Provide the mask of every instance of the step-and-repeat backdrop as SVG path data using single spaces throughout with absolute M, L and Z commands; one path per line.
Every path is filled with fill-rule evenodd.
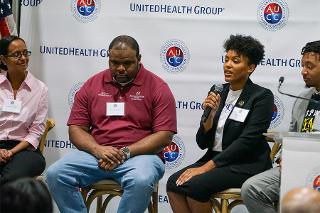
M 178 134 L 174 137 L 172 145 L 166 148 L 166 173 L 159 185 L 159 212 L 171 212 L 165 188 L 166 180 L 172 173 L 197 160 L 204 153 L 196 146 L 195 137 L 202 111 L 201 104 L 212 84 L 224 83 L 223 70 L 224 52 L 222 46 L 225 40 L 232 34 L 242 34 L 254 36 L 265 45 L 265 57 L 251 77 L 253 81 L 272 90 L 275 96 L 273 118 L 270 128 L 277 131 L 287 131 L 294 99 L 280 94 L 277 90 L 279 77 L 284 76 L 285 80 L 281 89 L 286 92 L 297 94 L 305 88 L 300 72 L 301 68 L 300 51 L 307 41 L 320 40 L 320 0 L 297 0 L 293 1 L 277 0 L 254 1 L 250 0 L 235 1 L 231 0 L 207 0 L 199 1 L 165 0 L 159 1 L 151 0 L 22 0 L 21 29 L 21 35 L 26 41 L 32 53 L 29 70 L 49 86 L 50 103 L 49 116 L 56 120 L 56 126 L 48 135 L 45 155 L 48 166 L 75 148 L 69 141 L 66 123 L 69 115 L 75 93 L 88 78 L 108 66 L 107 48 L 111 40 L 118 35 L 125 34 L 133 36 L 140 44 L 143 64 L 168 83 L 175 96 L 178 119 Z M 118 201 L 113 201 L 110 210 L 115 213 Z M 235 211 L 242 212 L 243 208 Z

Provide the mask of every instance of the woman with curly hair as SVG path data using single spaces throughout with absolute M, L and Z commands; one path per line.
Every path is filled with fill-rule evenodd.
M 221 94 L 210 91 L 203 103 L 204 109 L 210 108 L 212 109 L 207 119 L 202 119 L 196 137 L 196 142 L 201 149 L 207 149 L 206 154 L 199 160 L 195 163 L 175 173 L 168 179 L 167 186 L 167 190 L 171 207 L 175 213 L 202 212 L 200 213 L 212 212 L 211 206 L 209 201 L 211 194 L 230 188 L 240 188 L 245 180 L 254 175 L 271 168 L 271 162 L 269 157 L 270 149 L 263 134 L 268 128 L 270 124 L 272 115 L 272 109 L 274 102 L 273 94 L 270 90 L 253 83 L 249 78 L 264 56 L 264 46 L 257 40 L 250 36 L 238 35 L 231 35 L 229 39 L 224 43 L 224 48 L 226 53 L 223 67 L 225 82 Z

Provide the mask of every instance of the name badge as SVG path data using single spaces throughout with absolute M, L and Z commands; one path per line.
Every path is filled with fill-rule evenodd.
M 229 118 L 236 121 L 243 122 L 244 122 L 246 117 L 247 117 L 249 110 L 237 107 L 234 107 L 234 108 Z
M 20 113 L 22 105 L 22 102 L 18 100 L 5 99 L 3 104 L 2 111 L 6 112 L 19 113 Z
M 125 103 L 123 102 L 112 102 L 110 103 L 106 103 L 106 115 L 109 116 L 124 116 Z

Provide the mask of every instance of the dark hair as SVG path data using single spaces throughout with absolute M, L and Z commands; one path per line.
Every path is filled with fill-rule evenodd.
M 230 50 L 234 50 L 236 52 L 240 55 L 246 56 L 249 60 L 249 65 L 254 64 L 254 65 L 258 65 L 260 63 L 264 56 L 264 46 L 256 39 L 250 36 L 238 35 L 231 35 L 229 39 L 225 41 L 225 42 L 223 46 L 224 47 L 226 52 Z
M 305 53 L 309 53 L 312 52 L 320 54 L 320 40 L 316 41 L 309 42 L 302 48 L 301 53 L 303 56 Z
M 118 36 L 112 40 L 109 46 L 108 50 L 112 49 L 115 45 L 121 42 L 126 44 L 130 46 L 132 49 L 136 51 L 136 56 L 138 57 L 140 54 L 139 45 L 137 41 L 132 37 L 127 35 L 121 35 L 119 36 Z
M 4 56 L 8 54 L 8 50 L 9 46 L 13 41 L 18 40 L 22 40 L 25 44 L 25 41 L 21 38 L 17 36 L 13 35 L 9 35 L 11 36 L 3 37 L 0 41 L 0 55 L 4 55 Z M 0 69 L 7 70 L 7 66 L 1 62 L 0 63 Z
M 42 181 L 32 178 L 23 178 L 12 182 L 10 182 L 2 186 L 0 190 L 0 209 L 2 213 L 10 213 L 12 212 L 17 213 L 21 212 L 44 213 L 53 213 L 52 199 L 48 190 L 46 186 Z

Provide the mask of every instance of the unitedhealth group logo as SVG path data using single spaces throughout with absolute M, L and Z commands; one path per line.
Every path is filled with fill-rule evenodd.
M 175 73 L 183 71 L 186 67 L 189 61 L 190 57 L 189 51 L 187 47 L 183 41 L 177 39 L 173 39 L 166 42 L 165 43 L 162 47 L 160 53 L 160 58 L 163 68 L 168 71 L 171 72 Z
M 71 3 L 71 10 L 73 14 L 74 17 L 79 21 L 83 23 L 91 22 L 92 21 L 96 19 L 100 11 L 100 0 L 72 0 Z
M 258 10 L 258 14 L 257 14 L 259 22 L 265 29 L 272 31 L 276 31 L 282 29 L 286 24 L 288 20 L 289 16 L 289 9 L 286 2 L 283 0 L 263 0 L 260 4 Z

